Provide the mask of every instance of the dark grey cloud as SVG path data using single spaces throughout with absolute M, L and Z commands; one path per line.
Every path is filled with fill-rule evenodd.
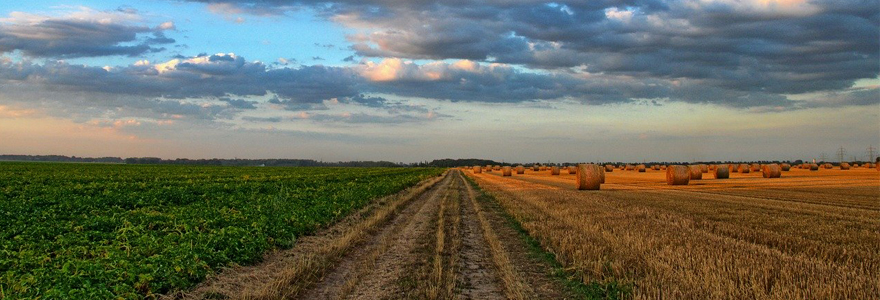
M 356 103 L 368 107 L 382 109 L 386 111 L 390 114 L 397 115 L 403 113 L 415 112 L 420 113 L 430 113 L 429 109 L 423 105 L 415 105 L 405 101 L 395 100 L 389 100 L 383 97 L 373 96 L 368 96 L 361 94 L 353 97 L 339 99 L 344 103 Z
M 241 118 L 243 120 L 251 122 L 256 122 L 275 123 L 279 123 L 283 121 L 283 117 L 261 117 L 245 116 Z
M 628 102 L 635 98 L 668 97 L 671 91 L 669 83 L 658 80 L 633 80 L 628 78 L 600 77 L 583 77 L 576 74 L 553 72 L 528 72 L 504 65 L 488 65 L 465 61 L 453 64 L 437 63 L 418 65 L 397 60 L 386 60 L 379 64 L 368 63 L 362 66 L 362 74 L 368 78 L 380 79 L 371 83 L 370 91 L 409 97 L 420 97 L 456 101 L 505 103 L 512 103 L 542 100 L 569 99 L 591 104 L 600 104 Z M 394 80 L 382 80 L 387 69 L 395 69 L 397 74 Z
M 652 100 L 681 101 L 692 103 L 707 103 L 740 108 L 772 107 L 772 111 L 819 107 L 830 107 L 879 104 L 876 87 L 845 90 L 821 96 L 819 101 L 793 101 L 776 93 L 730 89 L 714 84 L 707 84 L 706 79 L 672 81 L 659 79 L 609 75 L 591 76 L 576 72 L 534 72 L 504 65 L 460 61 L 455 63 L 434 62 L 421 65 L 391 58 L 380 63 L 367 62 L 347 67 L 301 66 L 294 68 L 270 68 L 263 64 L 232 54 L 215 54 L 178 59 L 162 63 L 139 62 L 126 67 L 103 68 L 52 61 L 42 64 L 0 57 L 0 102 L 18 100 L 51 107 L 57 114 L 83 121 L 95 116 L 124 118 L 133 117 L 163 120 L 235 120 L 242 112 L 261 108 L 308 112 L 309 120 L 322 123 L 353 124 L 394 124 L 417 123 L 453 117 L 407 99 L 422 98 L 460 102 L 523 103 L 545 103 L 561 99 L 591 104 L 628 103 L 648 103 Z M 360 106 L 368 111 L 346 114 L 332 113 L 326 103 L 334 103 Z M 241 120 L 255 122 L 281 122 L 286 120 L 269 116 L 260 118 L 242 116 Z M 264 106 L 254 100 L 269 98 Z
M 876 110 L 876 109 L 880 103 L 880 88 L 874 87 L 876 88 L 858 88 L 840 92 L 836 91 L 827 93 L 822 96 L 823 101 L 811 101 L 803 103 L 801 106 L 805 108 L 828 107 L 855 106 L 869 106 Z
M 709 95 L 690 88 L 675 93 L 660 89 L 655 97 L 685 94 L 684 100 L 717 103 L 739 107 L 777 104 L 785 95 L 839 90 L 851 87 L 856 80 L 877 77 L 880 72 L 880 8 L 875 1 L 855 0 L 838 1 L 826 0 L 769 4 L 758 1 L 671 1 L 647 0 L 561 1 L 550 3 L 539 1 L 409 1 L 387 0 L 359 1 L 257 1 L 211 0 L 202 2 L 280 9 L 310 7 L 329 19 L 364 30 L 349 37 L 356 55 L 368 57 L 423 59 L 463 59 L 524 65 L 530 68 L 556 71 L 574 69 L 595 74 L 627 76 L 647 82 L 683 80 L 700 83 L 700 89 L 716 91 L 711 98 L 696 100 L 689 95 Z
M 10 62 L 0 65 L 0 80 L 41 82 L 49 89 L 82 91 L 158 98 L 158 97 L 179 99 L 190 98 L 241 96 L 262 96 L 273 93 L 284 100 L 299 103 L 320 103 L 324 100 L 339 97 L 349 97 L 357 95 L 355 85 L 359 78 L 353 71 L 342 68 L 315 66 L 296 68 L 270 69 L 260 62 L 249 62 L 233 54 L 216 54 L 157 64 L 140 64 L 110 69 L 57 62 L 49 62 L 43 65 L 26 62 Z
M 152 27 L 135 25 L 127 20 L 138 11 L 128 10 L 107 12 L 81 11 L 78 18 L 30 16 L 12 16 L 4 23 L 0 23 L 0 53 L 16 51 L 20 51 L 25 55 L 33 57 L 51 57 L 62 58 L 112 56 L 116 55 L 129 56 L 138 56 L 142 54 L 161 51 L 165 48 L 154 46 L 175 43 L 174 39 L 165 36 L 163 30 L 172 29 L 174 25 Z M 96 15 L 94 19 L 89 19 L 88 14 Z
M 647 97 L 663 89 L 635 81 L 619 80 L 584 80 L 568 74 L 546 74 L 528 73 L 504 66 L 482 66 L 470 63 L 463 67 L 446 64 L 417 65 L 406 63 L 399 64 L 401 76 L 387 81 L 372 81 L 373 68 L 380 69 L 386 64 L 360 65 L 349 67 L 303 66 L 296 68 L 270 68 L 259 62 L 246 61 L 243 57 L 232 54 L 217 54 L 174 60 L 166 63 L 140 64 L 110 69 L 59 62 L 49 62 L 41 65 L 27 62 L 8 62 L 0 65 L 0 79 L 8 82 L 23 81 L 41 82 L 48 89 L 63 91 L 67 90 L 168 99 L 242 97 L 276 95 L 269 103 L 282 106 L 291 110 L 319 110 L 324 108 L 323 101 L 334 99 L 344 102 L 353 102 L 369 107 L 406 111 L 417 111 L 422 109 L 379 97 L 363 96 L 368 93 L 381 93 L 406 97 L 415 97 L 457 101 L 502 102 L 519 102 L 546 99 L 573 98 L 592 103 L 622 102 L 632 98 Z M 429 78 L 432 73 L 441 77 Z

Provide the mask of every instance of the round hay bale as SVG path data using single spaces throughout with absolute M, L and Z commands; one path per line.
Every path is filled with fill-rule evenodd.
M 605 165 L 605 171 L 608 172 L 613 172 L 614 168 L 614 166 L 609 164 L 610 165 Z
M 531 167 L 532 171 L 539 171 L 539 167 L 540 166 L 534 165 Z
M 714 174 L 716 179 L 728 179 L 729 177 L 729 172 L 730 168 L 726 165 L 719 165 L 714 168 Z
M 857 163 L 853 163 L 852 166 L 854 167 L 858 167 L 861 166 Z
M 819 170 L 819 166 L 816 164 L 810 164 L 809 169 L 811 171 L 817 171 Z
M 786 172 L 789 171 L 790 171 L 791 165 L 787 163 L 784 163 L 780 165 L 781 170 Z
M 734 164 L 728 164 L 728 169 L 729 167 L 730 172 L 735 173 L 733 172 L 738 172 L 738 166 Z
M 646 166 L 644 164 L 640 164 L 640 165 L 635 166 L 635 170 L 639 172 L 646 172 Z
M 868 163 L 864 164 L 865 168 L 873 168 L 874 166 L 872 165 L 875 165 L 871 163 Z
M 659 168 L 661 168 L 661 170 L 667 170 L 667 166 L 665 165 L 663 165 Z
M 555 166 L 554 166 L 550 168 L 551 174 L 552 175 L 560 175 L 560 171 L 559 167 Z
M 746 164 L 740 164 L 738 167 L 738 172 L 743 174 L 750 173 L 750 169 L 748 165 Z
M 766 178 L 780 178 L 781 176 L 781 169 L 779 165 L 777 164 L 767 164 L 769 165 L 764 165 L 762 168 L 763 177 Z
M 478 174 L 482 172 L 482 167 L 478 166 L 474 166 L 472 169 L 474 174 Z
M 758 164 L 751 164 L 750 167 L 750 171 L 755 172 L 757 172 L 761 170 L 761 166 Z
M 505 176 L 510 176 L 512 175 L 512 171 L 510 166 L 504 166 L 502 169 L 502 175 Z
M 703 173 L 707 173 L 709 172 L 709 168 L 708 165 L 704 164 L 700 164 L 699 167 L 701 172 Z
M 666 181 L 668 185 L 687 185 L 690 180 L 690 171 L 687 166 L 677 165 L 669 165 L 666 170 Z
M 627 171 L 631 171 L 634 170 L 634 166 L 629 164 L 628 163 L 625 167 L 626 172 Z
M 576 174 L 577 170 L 577 167 L 575 166 L 569 166 L 568 169 L 569 174 Z
M 832 169 L 833 167 L 834 166 L 830 163 L 825 163 L 824 166 L 825 169 Z
M 840 170 L 849 170 L 851 166 L 850 165 L 849 163 L 844 162 L 840 164 Z
M 516 168 L 516 174 L 524 174 L 525 167 L 521 165 L 518 165 Z
M 660 165 L 652 165 L 652 170 L 661 170 L 661 169 Z
M 577 169 L 576 176 L 576 188 L 579 190 L 600 190 L 602 170 L 598 165 L 590 164 L 579 164 L 576 169 Z
M 598 166 L 600 170 L 600 183 L 604 184 L 605 182 L 605 169 L 600 166 Z
M 703 174 L 699 165 L 690 165 L 692 166 L 688 166 L 690 174 L 690 180 L 701 180 L 702 178 L 702 174 Z
M 501 170 L 501 166 L 497 165 L 496 165 L 492 168 L 497 171 Z

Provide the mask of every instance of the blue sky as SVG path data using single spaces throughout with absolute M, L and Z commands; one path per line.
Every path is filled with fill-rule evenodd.
M 844 146 L 860 160 L 866 147 L 880 144 L 880 10 L 875 1 L 728 0 L 545 2 L 538 1 L 418 2 L 390 0 L 355 1 L 151 0 L 133 4 L 120 1 L 38 1 L 7 3 L 0 12 L 0 153 L 99 156 L 220 157 L 416 161 L 450 157 L 476 157 L 510 161 L 600 161 L 810 159 Z
M 203 4 L 173 1 L 145 1 L 132 6 L 130 1 L 37 1 L 18 4 L 0 9 L 0 14 L 5 16 L 14 11 L 60 16 L 83 7 L 98 10 L 108 10 L 130 8 L 136 9 L 146 25 L 154 25 L 169 21 L 173 21 L 178 30 L 166 34 L 170 37 L 180 41 L 177 45 L 186 47 L 171 48 L 167 51 L 143 56 L 142 58 L 158 61 L 170 60 L 173 55 L 195 56 L 201 53 L 225 53 L 231 51 L 248 54 L 248 58 L 265 62 L 275 62 L 280 58 L 293 58 L 301 63 L 337 65 L 342 63 L 342 59 L 354 53 L 346 49 L 345 28 L 316 17 L 313 11 L 306 8 L 298 11 L 287 12 L 282 16 L 255 16 L 244 14 L 225 15 L 211 12 Z M 71 62 L 107 65 L 126 65 L 131 63 L 131 58 L 116 56 L 75 58 Z M 325 60 L 311 59 L 318 55 Z

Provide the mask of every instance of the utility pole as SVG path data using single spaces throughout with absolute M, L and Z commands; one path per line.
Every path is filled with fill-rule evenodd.
M 846 151 L 842 146 L 838 149 L 837 154 L 839 161 L 837 162 L 843 162 L 844 158 L 846 154 Z
M 867 150 L 868 154 L 868 162 L 869 162 L 873 163 L 875 160 L 875 156 L 874 154 L 877 149 L 875 148 L 871 145 L 872 146 L 869 146 Z

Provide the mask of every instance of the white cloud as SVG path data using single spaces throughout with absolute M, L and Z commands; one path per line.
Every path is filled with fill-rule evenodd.
M 168 21 L 160 24 L 158 27 L 161 30 L 176 30 L 176 26 L 174 22 L 172 21 Z
M 609 8 L 605 9 L 605 14 L 606 18 L 615 20 L 623 22 L 628 22 L 632 19 L 633 15 L 633 11 L 629 10 L 620 10 L 614 6 Z

